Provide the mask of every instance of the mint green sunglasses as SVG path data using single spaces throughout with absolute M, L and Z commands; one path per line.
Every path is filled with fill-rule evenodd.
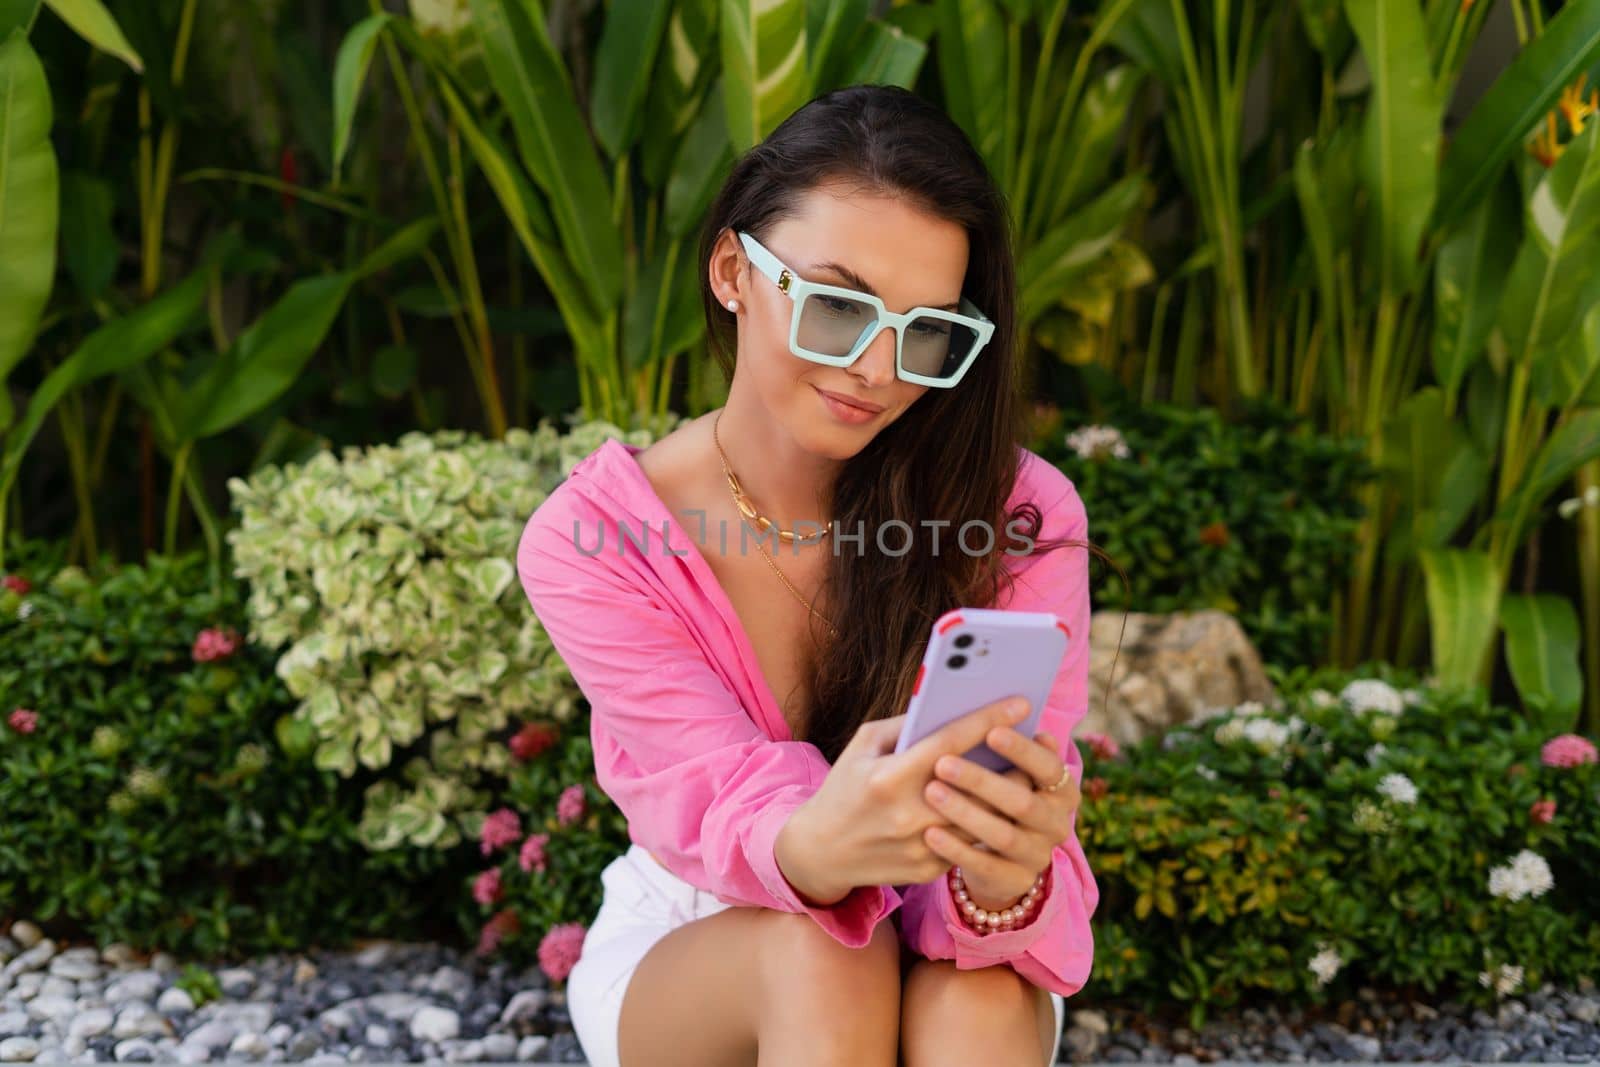
M 878 296 L 849 288 L 808 281 L 789 268 L 748 232 L 737 233 L 752 263 L 794 302 L 788 346 L 795 355 L 818 364 L 843 367 L 852 365 L 882 329 L 892 329 L 896 336 L 896 375 L 901 380 L 930 387 L 951 388 L 960 381 L 993 334 L 994 326 L 964 295 L 958 303 L 963 313 L 919 306 L 904 313 L 890 312 Z

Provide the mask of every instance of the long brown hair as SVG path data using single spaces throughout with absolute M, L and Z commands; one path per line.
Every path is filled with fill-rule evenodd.
M 827 502 L 837 530 L 867 532 L 861 552 L 835 550 L 815 606 L 841 630 L 836 641 L 812 618 L 812 652 L 805 667 L 813 700 L 802 736 L 833 762 L 863 722 L 900 715 L 908 702 L 933 619 L 956 607 L 996 603 L 1009 579 L 1005 549 L 1019 550 L 1007 534 L 1022 530 L 1037 552 L 1075 546 L 1105 554 L 1084 540 L 1037 541 L 1043 517 L 1033 500 L 1005 510 L 1018 473 L 1019 447 L 1027 438 L 1028 408 L 1021 402 L 1017 367 L 1016 284 L 1011 223 L 1006 200 L 966 134 L 938 108 L 910 91 L 887 85 L 856 85 L 821 94 L 786 118 L 765 140 L 740 156 L 708 212 L 698 248 L 702 297 L 712 355 L 731 382 L 736 348 L 735 316 L 718 301 L 709 284 L 709 261 L 720 235 L 729 228 L 764 239 L 778 222 L 795 215 L 805 191 L 830 180 L 878 195 L 893 195 L 965 228 L 970 245 L 963 293 L 996 324 L 991 341 L 955 389 L 930 389 L 843 466 Z M 910 542 L 903 555 L 874 551 L 878 531 L 896 520 L 916 526 L 925 517 L 951 521 L 940 530 L 939 552 L 925 533 L 884 539 L 896 548 Z M 993 552 L 983 555 L 951 547 L 962 524 L 976 519 L 995 531 Z

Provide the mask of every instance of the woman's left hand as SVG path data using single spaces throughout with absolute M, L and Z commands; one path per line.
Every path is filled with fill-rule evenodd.
M 1040 730 L 1031 740 L 1007 725 L 992 729 L 984 741 L 1015 765 L 1002 774 L 953 754 L 942 755 L 935 765 L 936 778 L 926 786 L 924 796 L 932 808 L 952 824 L 951 830 L 931 825 L 923 835 L 929 849 L 961 869 L 968 893 L 978 906 L 992 911 L 1012 905 L 1031 888 L 1037 876 L 1051 865 L 1054 849 L 1072 833 L 1072 817 L 1082 799 L 1078 785 L 1071 778 L 1054 792 L 1045 789 L 1061 779 L 1065 765 L 1053 736 Z

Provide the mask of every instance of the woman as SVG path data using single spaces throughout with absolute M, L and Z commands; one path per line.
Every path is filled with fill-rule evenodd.
M 854 86 L 815 98 L 737 162 L 708 215 L 699 252 L 711 346 L 731 384 L 726 406 L 684 424 L 646 449 L 611 439 L 582 459 L 529 520 L 518 549 L 519 572 L 532 606 L 590 703 L 597 781 L 628 819 L 632 847 L 603 871 L 604 901 L 566 986 L 574 1027 L 593 1067 L 1051 1063 L 1058 1053 L 1064 1000 L 1088 980 L 1098 890 L 1074 831 L 1083 761 L 1069 736 L 1086 709 L 1089 596 L 1083 508 L 1069 479 L 1019 444 L 1025 427 L 1014 380 L 1015 276 L 1004 200 L 968 139 L 939 109 L 896 87 Z M 1017 733 L 1003 703 L 984 706 L 899 754 L 893 752 L 933 619 L 960 605 L 1055 611 L 1070 626 L 1069 652 L 1032 740 Z M 984 739 L 1015 765 L 1002 776 L 959 757 Z

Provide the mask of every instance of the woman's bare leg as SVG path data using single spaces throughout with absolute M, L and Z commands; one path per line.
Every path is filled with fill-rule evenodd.
M 859 950 L 842 946 L 808 916 L 760 908 L 732 907 L 679 926 L 650 948 L 628 983 L 618 1024 L 621 1067 L 784 1067 L 788 1065 L 890 1067 L 895 1063 L 900 1010 L 899 940 L 892 921 L 880 922 L 871 942 Z
M 978 1063 L 1050 1064 L 1057 1040 L 1054 1009 L 1048 992 L 1021 977 L 1010 966 L 996 965 L 974 970 L 957 970 L 953 961 L 917 959 L 909 968 L 903 988 L 901 1024 L 901 1067 L 937 1067 Z

